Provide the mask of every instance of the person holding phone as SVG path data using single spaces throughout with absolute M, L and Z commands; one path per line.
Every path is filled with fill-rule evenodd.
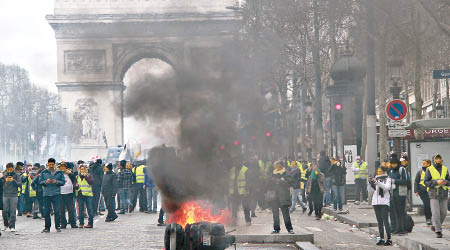
M 55 228 L 57 232 L 61 232 L 60 227 L 60 206 L 61 186 L 65 186 L 65 180 L 64 173 L 55 167 L 56 162 L 54 158 L 48 158 L 47 168 L 41 174 L 39 180 L 39 184 L 43 185 L 44 214 L 45 222 L 45 227 L 41 233 L 49 233 L 51 225 L 51 210 L 52 206 L 54 210 L 54 218 Z
M 385 168 L 378 167 L 376 170 L 376 177 L 369 178 L 369 188 L 373 193 L 371 205 L 373 205 L 378 225 L 379 235 L 376 245 L 385 245 L 387 246 L 392 245 L 391 236 L 391 230 L 389 222 L 389 214 L 390 198 L 391 180 L 386 173 Z M 386 232 L 386 241 L 385 239 L 384 229 Z
M 11 232 L 15 232 L 16 214 L 17 205 L 18 201 L 18 194 L 19 188 L 22 184 L 20 177 L 14 170 L 14 164 L 9 162 L 6 166 L 6 170 L 1 178 L 3 186 L 3 211 L 2 213 L 4 222 L 4 226 L 3 231 L 11 230 Z

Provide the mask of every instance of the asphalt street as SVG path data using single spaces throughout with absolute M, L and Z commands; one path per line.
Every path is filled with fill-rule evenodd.
M 58 250 L 65 249 L 78 249 L 82 250 L 93 249 L 99 250 L 122 249 L 134 249 L 159 250 L 163 249 L 163 237 L 165 227 L 157 227 L 157 215 L 136 212 L 121 216 L 115 222 L 109 223 L 104 222 L 104 216 L 96 217 L 93 229 L 66 229 L 59 233 L 52 228 L 50 233 L 40 233 L 44 225 L 44 221 L 19 216 L 16 228 L 18 233 L 2 232 L 0 239 L 1 249 L 24 249 L 32 246 L 32 249 Z M 375 249 L 375 239 L 368 234 L 345 224 L 333 221 L 315 220 L 314 216 L 310 217 L 300 212 L 293 212 L 292 217 L 293 222 L 309 231 L 314 233 L 316 246 L 322 249 Z M 296 249 L 293 245 L 286 244 L 282 245 L 269 245 L 239 244 L 237 250 L 281 250 Z M 257 212 L 258 218 L 255 219 L 255 223 L 263 223 L 267 225 L 267 231 L 270 232 L 272 220 L 271 212 Z M 396 247 L 378 247 L 384 249 L 396 249 Z M 226 250 L 233 250 L 233 246 Z

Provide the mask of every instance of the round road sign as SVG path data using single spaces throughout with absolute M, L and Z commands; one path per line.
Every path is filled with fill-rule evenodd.
M 401 100 L 396 99 L 389 102 L 386 108 L 386 113 L 390 120 L 398 121 L 403 119 L 406 117 L 408 110 L 407 112 L 407 107 L 405 103 Z

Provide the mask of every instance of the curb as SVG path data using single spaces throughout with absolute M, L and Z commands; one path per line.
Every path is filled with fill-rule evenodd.
M 356 227 L 360 228 L 377 227 L 378 225 L 378 223 L 374 222 L 359 222 L 347 214 L 342 214 L 336 211 L 334 211 L 334 209 L 326 207 L 325 206 L 322 210 L 323 212 L 333 216 L 339 220 L 345 222 L 350 225 L 356 225 Z
M 413 239 L 405 235 L 406 236 L 393 237 L 392 240 L 393 243 L 401 247 L 399 248 L 410 250 L 438 250 L 447 249 L 445 248 L 436 248 Z M 379 229 L 370 227 L 371 228 L 364 228 L 362 231 L 366 232 L 370 234 L 376 235 L 378 234 L 378 230 Z
M 296 242 L 295 245 L 297 249 L 302 250 L 319 250 L 319 248 L 318 248 L 311 243 L 309 242 Z

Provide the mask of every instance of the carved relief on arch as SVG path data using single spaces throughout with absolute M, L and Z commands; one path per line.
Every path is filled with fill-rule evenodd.
M 163 46 L 159 43 L 154 45 L 142 44 L 114 44 L 113 47 L 114 76 L 115 81 L 122 81 L 124 75 L 131 65 L 143 58 L 157 58 L 162 60 L 166 62 L 172 66 L 175 71 L 180 68 L 183 63 L 183 45 L 168 47 L 170 46 Z

